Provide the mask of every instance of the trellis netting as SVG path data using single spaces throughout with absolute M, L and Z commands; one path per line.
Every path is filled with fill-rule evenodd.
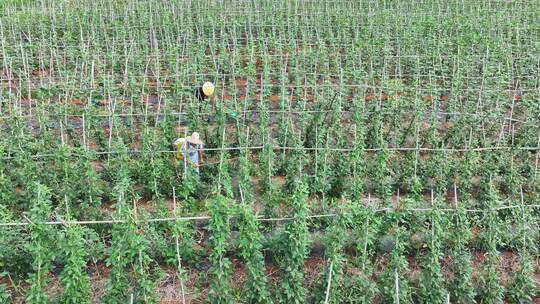
M 533 1 L 424 0 L 420 1 L 208 0 L 93 1 L 7 0 L 0 4 L 0 294 L 1 303 L 153 303 L 170 301 L 189 303 L 537 303 L 540 187 L 540 58 L 540 3 Z M 197 131 L 204 143 L 200 177 L 176 162 L 173 141 Z M 200 102 L 193 93 L 206 80 L 215 84 L 214 95 Z

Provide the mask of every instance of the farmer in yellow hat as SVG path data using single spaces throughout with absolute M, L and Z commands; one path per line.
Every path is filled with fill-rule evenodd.
M 179 138 L 175 140 L 174 144 L 176 148 L 176 159 L 186 167 L 192 167 L 198 176 L 200 173 L 199 167 L 203 160 L 203 151 L 202 149 L 203 143 L 200 139 L 199 133 L 193 131 L 192 135 L 188 136 L 184 138 Z
M 213 83 L 209 82 L 204 82 L 203 85 L 197 88 L 195 94 L 196 98 L 200 101 L 202 101 L 211 96 L 214 92 L 214 87 Z

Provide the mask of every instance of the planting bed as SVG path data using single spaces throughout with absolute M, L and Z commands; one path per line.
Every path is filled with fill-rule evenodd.
M 254 0 L 210 1 L 147 0 L 91 1 L 9 0 L 0 4 L 0 303 L 539 303 L 540 135 L 540 1 L 467 0 L 377 1 Z M 197 130 L 205 144 L 200 178 L 176 165 L 172 141 Z M 215 95 L 204 101 L 195 100 L 195 87 L 208 80 L 216 85 Z

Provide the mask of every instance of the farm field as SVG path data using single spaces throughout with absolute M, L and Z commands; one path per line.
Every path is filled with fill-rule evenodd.
M 487 303 L 540 303 L 540 1 L 470 0 L 319 0 L 188 0 L 57 0 L 0 0 L 0 303 Z M 200 132 L 204 154 L 199 176 L 175 162 L 175 139 Z M 206 80 L 216 85 L 214 95 L 200 102 L 193 92 Z

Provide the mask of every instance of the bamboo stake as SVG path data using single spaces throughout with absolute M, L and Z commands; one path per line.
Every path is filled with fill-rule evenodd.
M 126 223 L 126 220 L 116 220 L 99 220 L 77 221 L 50 221 L 38 223 L 45 225 L 68 225 L 75 224 L 82 225 L 105 224 L 119 224 Z M 172 221 L 202 221 L 210 219 L 210 217 L 202 215 L 200 216 L 176 217 L 146 219 L 136 220 L 135 223 L 152 223 Z M 11 226 L 27 226 L 34 223 L 30 221 L 27 217 L 23 216 L 26 222 L 8 222 L 0 223 L 0 227 Z M 295 219 L 291 217 L 271 218 L 264 218 L 260 216 L 256 216 L 256 221 L 285 221 L 292 220 Z M 308 215 L 307 218 L 325 218 L 338 216 L 338 214 L 332 213 L 322 214 Z M 430 212 L 434 210 L 431 208 L 408 208 L 401 211 L 422 212 Z M 521 204 L 520 205 L 506 206 L 495 208 L 492 209 L 495 211 L 518 208 L 522 208 Z M 465 212 L 474 213 L 482 213 L 489 212 L 489 210 L 471 209 L 466 209 Z M 382 208 L 378 209 L 375 209 L 374 212 L 381 212 L 394 211 L 396 208 Z M 439 211 L 446 212 L 454 212 L 457 210 L 452 208 L 448 208 L 446 209 L 439 209 Z M 531 208 L 540 208 L 540 205 L 534 205 L 526 204 L 522 207 Z
M 477 113 L 455 112 L 433 111 L 422 111 L 418 113 L 424 116 L 436 115 L 441 116 L 466 116 L 499 119 L 516 123 L 525 124 L 528 122 L 512 117 L 514 118 L 487 113 L 483 114 Z M 332 112 L 339 113 L 345 116 L 354 113 L 354 110 L 338 110 L 334 111 L 326 110 L 303 110 L 299 111 L 287 110 L 271 110 L 267 109 L 265 112 L 276 115 L 289 115 L 293 114 L 298 115 L 302 114 L 325 113 L 330 113 Z M 136 113 L 131 110 L 127 113 L 112 113 L 113 116 L 119 117 L 142 116 L 161 116 L 161 113 L 155 112 Z M 35 115 L 18 113 L 15 115 L 4 115 L 0 116 L 3 119 L 10 118 L 14 116 L 21 118 L 31 118 Z M 65 115 L 69 117 L 80 117 L 84 114 L 77 114 L 75 113 L 67 114 L 52 112 L 46 114 L 46 116 L 52 116 Z M 189 115 L 192 113 L 183 111 L 181 106 L 178 112 L 171 112 L 170 115 L 175 116 L 184 116 Z M 249 113 L 256 114 L 261 112 L 261 110 L 255 109 L 247 110 L 238 111 L 239 114 L 245 114 Z M 199 112 L 198 116 L 208 116 L 214 114 L 210 112 Z M 395 115 L 391 112 L 379 111 L 380 115 Z M 95 117 L 109 117 L 111 114 L 101 114 L 97 113 Z M 402 115 L 410 115 L 418 112 L 403 111 Z M 372 114 L 372 111 L 367 111 L 363 114 Z M 535 120 L 534 122 L 540 122 L 540 120 Z
M 536 181 L 539 172 L 538 172 L 539 167 L 540 151 L 540 131 L 539 129 L 538 139 L 538 143 L 536 152 L 535 167 L 534 177 Z
M 494 151 L 509 150 L 513 147 L 492 147 L 470 148 L 471 149 L 463 148 L 424 148 L 402 147 L 393 147 L 385 149 L 389 151 L 398 151 L 405 152 L 403 151 L 444 152 L 451 152 L 456 153 L 460 152 L 473 151 L 477 152 Z M 354 151 L 354 148 L 312 148 L 302 147 L 272 146 L 271 149 L 278 150 L 294 150 L 313 151 L 325 149 L 329 151 L 334 151 L 349 152 Z M 220 151 L 243 150 L 256 150 L 264 148 L 263 146 L 254 146 L 250 147 L 233 147 L 211 148 L 202 148 L 201 151 Z M 55 156 L 55 154 L 50 153 L 48 154 L 38 154 L 30 156 L 31 158 L 36 159 Z M 516 150 L 529 151 L 537 151 L 540 147 L 515 147 Z M 95 155 L 107 155 L 120 153 L 117 151 L 96 151 Z M 362 151 L 371 152 L 381 151 L 384 148 L 367 148 Z M 175 150 L 159 150 L 152 153 L 175 153 Z M 144 153 L 144 150 L 130 150 L 126 152 L 132 154 Z M 0 158 L 5 160 L 14 159 L 16 156 L 5 156 L 7 157 Z M 74 156 L 81 156 L 74 152 L 72 152 L 67 155 Z
M 456 183 L 454 183 L 454 201 L 455 207 L 457 210 L 458 206 L 458 202 L 457 187 Z
M 399 290 L 399 278 L 398 273 L 396 268 L 395 273 L 395 303 L 398 304 L 400 303 Z
M 60 131 L 61 145 L 63 146 L 65 145 L 64 136 L 63 125 L 61 121 L 59 121 Z
M 176 237 L 175 235 L 176 251 L 177 259 L 178 263 L 178 267 L 179 277 L 181 288 L 182 304 L 185 304 L 185 291 L 183 279 L 183 275 L 182 264 L 180 254 L 180 250 L 179 239 L 178 234 Z M 177 215 L 177 209 L 176 200 L 175 187 L 173 187 L 173 213 L 176 218 Z
M 332 276 L 333 272 L 333 260 L 330 264 L 329 272 L 329 276 L 327 284 L 326 291 L 325 304 L 328 304 L 330 292 Z
M 218 172 L 218 193 L 220 193 L 221 189 L 221 174 L 223 162 L 224 154 L 223 150 L 225 139 L 225 131 L 226 127 L 223 128 L 221 145 L 222 149 L 220 155 L 220 160 Z
M 83 114 L 82 117 L 82 128 L 83 128 L 82 132 L 83 136 L 83 140 L 84 150 L 87 151 L 88 151 L 88 147 L 87 143 L 86 134 L 85 117 L 85 114 Z
M 183 152 L 182 150 L 183 146 L 185 150 L 184 153 L 187 154 L 187 151 L 189 147 L 189 143 L 186 143 L 187 133 L 187 128 L 184 128 L 184 141 L 180 147 L 181 153 Z M 183 166 L 184 172 L 184 178 L 187 178 L 187 171 L 188 173 L 187 164 L 187 155 L 184 155 L 183 158 L 183 162 L 184 168 Z

